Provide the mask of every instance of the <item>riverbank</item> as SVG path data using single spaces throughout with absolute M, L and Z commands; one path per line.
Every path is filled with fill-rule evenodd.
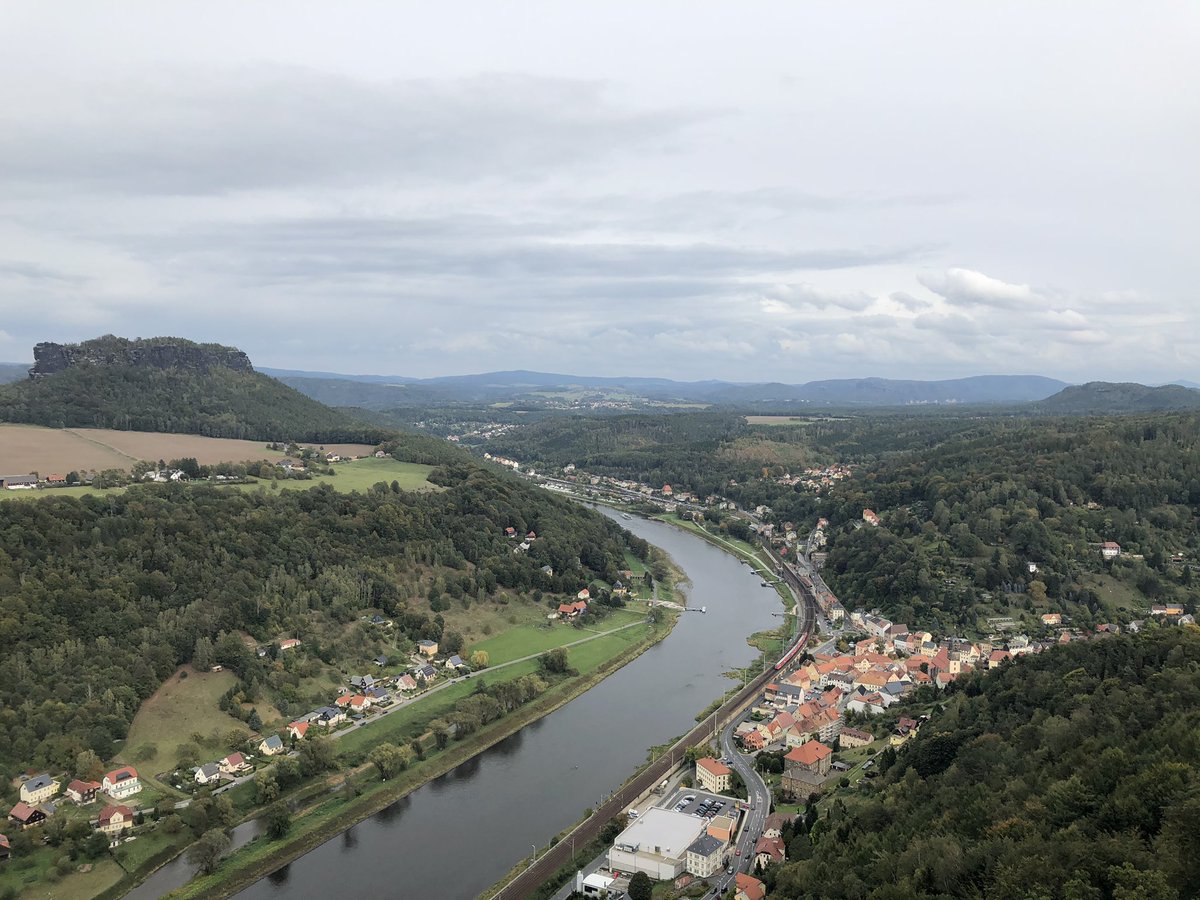
M 227 857 L 213 874 L 193 879 L 167 896 L 174 898 L 226 898 L 301 856 L 359 822 L 374 815 L 429 782 L 445 774 L 573 700 L 665 638 L 673 629 L 680 616 L 671 614 L 639 640 L 582 674 L 554 686 L 533 702 L 480 729 L 466 741 L 454 745 L 387 781 L 380 781 L 370 764 L 329 778 L 321 800 L 294 814 L 292 829 L 283 840 L 257 839 Z M 683 583 L 683 573 L 667 558 L 672 583 Z

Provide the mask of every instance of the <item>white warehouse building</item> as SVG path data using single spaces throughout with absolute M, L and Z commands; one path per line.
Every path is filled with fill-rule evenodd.
M 673 880 L 685 871 L 688 847 L 704 832 L 709 820 L 671 810 L 653 808 L 631 824 L 617 837 L 608 855 L 610 869 L 624 873 L 644 872 L 653 880 Z

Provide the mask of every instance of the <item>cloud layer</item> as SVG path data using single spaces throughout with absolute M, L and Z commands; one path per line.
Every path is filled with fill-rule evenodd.
M 1185 239 L 1200 192 L 1193 152 L 1200 132 L 1196 114 L 1163 102 L 1163 90 L 1200 76 L 1200 65 L 1179 36 L 1198 32 L 1195 7 L 1167 7 L 1144 21 L 1136 43 L 1121 12 L 1094 11 L 1089 26 L 1130 62 L 1124 78 L 1112 77 L 1109 55 L 1084 45 L 1044 53 L 1072 16 L 1038 7 L 1007 14 L 919 3 L 864 30 L 848 11 L 748 13 L 737 25 L 688 12 L 643 14 L 636 35 L 623 25 L 638 10 L 618 3 L 586 13 L 515 6 L 523 31 L 490 10 L 467 32 L 452 10 L 376 8 L 344 26 L 362 46 L 342 51 L 326 40 L 323 9 L 299 3 L 284 18 L 249 10 L 236 34 L 179 7 L 140 21 L 103 18 L 81 3 L 68 25 L 27 10 L 0 41 L 0 77 L 20 86 L 0 108 L 0 358 L 27 359 L 36 340 L 172 333 L 241 345 L 263 366 L 426 375 L 508 368 L 784 381 L 837 376 L 947 377 L 984 372 L 1038 372 L 1073 379 L 1195 377 L 1200 364 L 1194 241 Z

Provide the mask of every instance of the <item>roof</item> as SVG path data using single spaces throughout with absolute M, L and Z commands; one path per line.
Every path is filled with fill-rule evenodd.
M 703 857 L 708 857 L 718 850 L 724 847 L 724 842 L 706 833 L 704 833 L 686 848 L 688 853 L 695 853 Z
M 131 779 L 138 779 L 138 772 L 131 766 L 125 766 L 108 772 L 104 777 L 105 780 L 113 784 Z
M 11 809 L 9 817 L 21 822 L 27 821 L 35 812 L 39 812 L 36 808 L 21 800 Z
M 735 877 L 735 883 L 737 891 L 744 894 L 751 900 L 763 900 L 766 895 L 766 889 L 763 882 L 749 875 L 738 873 Z
M 101 786 L 100 783 L 75 779 L 70 782 L 67 787 L 66 791 L 73 791 L 77 793 L 85 793 L 98 790 Z
M 653 807 L 635 820 L 615 839 L 614 846 L 619 847 L 638 846 L 643 853 L 653 853 L 655 847 L 661 848 L 661 855 L 674 858 L 681 858 L 686 854 L 686 850 L 706 828 L 708 821 L 685 813 Z
M 282 740 L 277 734 L 268 737 L 261 743 L 265 743 L 268 748 L 273 749 L 284 746 Z
M 761 837 L 758 841 L 755 847 L 755 854 L 767 853 L 774 861 L 782 861 L 785 856 L 784 844 L 780 838 L 766 837 Z
M 21 787 L 31 790 L 38 790 L 49 786 L 54 783 L 54 779 L 48 774 L 43 773 L 32 777 L 25 782 Z
M 298 722 L 293 722 L 289 725 L 289 729 L 295 732 L 301 736 L 305 734 L 309 727 L 309 722 Z
M 845 737 L 848 736 L 853 739 L 864 740 L 869 742 L 874 740 L 873 735 L 857 729 L 844 727 L 841 732 L 841 736 Z
M 423 647 L 429 647 L 436 646 L 436 642 L 431 640 L 426 639 L 418 640 L 418 646 Z
M 771 814 L 764 820 L 763 831 L 768 831 L 773 830 L 782 831 L 783 826 L 792 821 L 794 817 L 786 814 L 777 812 Z
M 232 767 L 237 767 L 245 764 L 245 760 L 243 754 L 238 752 L 229 755 L 223 760 Z
M 731 774 L 731 770 L 726 766 L 717 760 L 710 758 L 701 758 L 696 761 L 697 768 L 702 768 L 717 777 L 723 776 Z
M 129 807 L 122 805 L 109 805 L 104 807 L 99 816 L 99 820 L 100 824 L 104 824 L 112 819 L 115 815 L 119 814 L 124 818 L 129 818 L 133 815 L 133 811 Z
M 208 763 L 198 768 L 198 773 L 207 779 L 217 776 L 220 772 L 220 766 L 216 763 Z
M 832 754 L 832 749 L 818 741 L 809 741 L 795 748 L 786 755 L 785 759 L 805 765 L 812 765 Z

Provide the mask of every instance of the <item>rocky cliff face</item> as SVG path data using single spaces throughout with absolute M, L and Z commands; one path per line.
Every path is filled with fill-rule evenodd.
M 130 340 L 109 335 L 77 344 L 38 343 L 34 348 L 35 364 L 29 373 L 31 379 L 47 376 L 78 366 L 127 367 L 188 370 L 198 372 L 207 372 L 217 367 L 252 373 L 252 364 L 245 353 L 235 348 L 212 344 L 200 344 L 176 338 L 157 338 Z

